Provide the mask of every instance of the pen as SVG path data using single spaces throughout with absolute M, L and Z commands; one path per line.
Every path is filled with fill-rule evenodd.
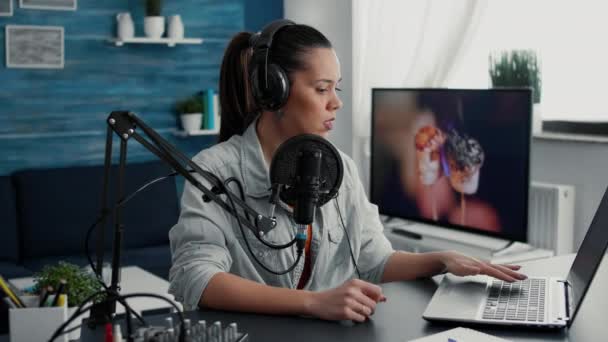
M 40 303 L 39 307 L 47 306 L 46 305 L 46 303 L 49 296 L 53 291 L 53 287 L 51 286 L 47 286 L 43 290 L 42 289 L 43 293 L 41 293 Z
M 62 294 L 58 295 L 59 299 L 58 298 L 57 305 L 55 306 L 62 307 L 66 304 L 67 295 L 65 294 Z
M 40 292 L 39 298 L 39 302 L 38 307 L 42 307 L 44 304 L 45 299 L 47 296 L 47 288 L 45 287 L 43 287 Z
M 67 282 L 65 279 L 61 279 L 53 301 L 51 306 L 57 306 L 59 301 L 60 295 L 62 295 L 65 289 Z
M 15 304 L 18 307 L 24 308 L 26 306 L 21 300 L 18 295 L 11 290 L 8 284 L 2 276 L 0 276 L 0 288 Z

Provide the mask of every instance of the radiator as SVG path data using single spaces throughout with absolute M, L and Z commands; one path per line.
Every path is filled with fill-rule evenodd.
M 572 185 L 551 184 L 532 181 L 530 192 L 528 230 L 528 243 L 533 246 L 540 248 L 552 250 L 558 255 L 565 254 L 573 252 L 574 209 L 575 205 L 575 191 Z

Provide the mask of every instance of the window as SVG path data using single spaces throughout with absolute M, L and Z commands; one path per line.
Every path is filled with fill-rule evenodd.
M 567 1 L 545 0 L 526 1 L 520 0 L 509 1 L 488 1 L 478 27 L 472 36 L 467 51 L 449 75 L 447 83 L 448 87 L 488 87 L 490 83 L 488 72 L 488 56 L 491 51 L 509 49 L 533 49 L 537 51 L 541 67 L 541 113 L 543 120 L 608 122 L 608 47 L 605 40 L 608 35 L 608 20 L 604 19 L 608 11 L 608 2 L 599 0 Z

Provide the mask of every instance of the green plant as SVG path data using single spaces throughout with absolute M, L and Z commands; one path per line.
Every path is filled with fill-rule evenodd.
M 161 16 L 162 4 L 162 0 L 145 0 L 146 2 L 146 16 Z
M 203 113 L 203 104 L 201 96 L 192 96 L 185 99 L 177 102 L 176 106 L 175 108 L 178 114 L 182 114 Z
M 41 289 L 48 286 L 52 286 L 55 291 L 61 279 L 65 279 L 67 283 L 65 294 L 66 292 L 68 296 L 68 306 L 71 307 L 77 306 L 88 297 L 101 290 L 101 286 L 93 274 L 88 273 L 77 265 L 65 262 L 59 262 L 58 264 L 45 266 L 42 271 L 34 275 L 36 286 L 35 284 L 34 291 L 39 294 Z M 100 295 L 100 299 L 103 297 Z
M 527 86 L 532 88 L 533 92 L 533 103 L 540 103 L 541 87 L 541 76 L 538 62 L 536 54 L 533 50 L 513 50 L 511 51 L 501 51 L 490 55 L 489 60 L 489 73 L 494 87 L 514 87 Z

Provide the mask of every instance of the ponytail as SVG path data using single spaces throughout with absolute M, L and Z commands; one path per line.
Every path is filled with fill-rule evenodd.
M 220 74 L 219 89 L 219 98 L 221 110 L 221 122 L 219 142 L 227 141 L 233 134 L 242 135 L 245 130 L 253 121 L 261 110 L 254 100 L 251 90 L 249 79 L 249 63 L 253 52 L 249 41 L 252 35 L 248 32 L 242 32 L 234 36 L 226 49 L 222 63 Z M 273 38 L 273 42 L 270 53 L 269 62 L 278 65 L 287 73 L 291 80 L 291 76 L 295 71 L 307 69 L 306 54 L 313 48 L 332 48 L 331 43 L 321 32 L 307 25 L 296 24 L 284 27 Z
M 219 142 L 225 141 L 235 134 L 241 135 L 244 131 L 255 118 L 258 110 L 255 106 L 250 89 L 248 67 L 252 52 L 250 47 L 249 40 L 252 34 L 248 32 L 242 32 L 234 36 L 227 48 L 224 55 L 221 67 L 219 85 L 219 98 L 221 113 L 221 124 L 219 138 Z

